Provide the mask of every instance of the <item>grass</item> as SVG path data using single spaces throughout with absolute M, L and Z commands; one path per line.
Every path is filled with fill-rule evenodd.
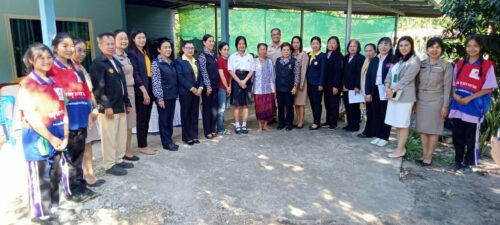
M 422 157 L 422 147 L 420 139 L 419 134 L 415 129 L 411 129 L 410 132 L 409 136 L 405 145 L 406 151 L 406 155 L 404 156 L 404 160 L 409 161 L 413 161 Z M 454 161 L 454 160 L 453 156 L 448 155 L 435 152 L 433 156 L 433 162 L 444 165 L 453 165 Z

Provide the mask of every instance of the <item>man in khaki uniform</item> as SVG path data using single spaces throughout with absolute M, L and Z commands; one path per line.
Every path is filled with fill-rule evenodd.
M 281 32 L 279 28 L 273 28 L 271 31 L 272 43 L 268 45 L 268 49 L 267 53 L 268 57 L 272 60 L 273 64 L 273 66 L 276 62 L 277 58 L 281 57 L 282 56 L 281 51 L 281 46 L 280 48 L 281 42 Z

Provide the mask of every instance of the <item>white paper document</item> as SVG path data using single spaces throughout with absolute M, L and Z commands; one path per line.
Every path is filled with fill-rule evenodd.
M 348 92 L 349 104 L 362 103 L 366 102 L 365 101 L 364 94 L 360 93 L 356 94 L 354 90 L 349 90 Z
M 387 96 L 385 86 L 383 85 L 377 85 L 379 94 L 379 98 L 381 101 L 385 101 L 387 100 Z

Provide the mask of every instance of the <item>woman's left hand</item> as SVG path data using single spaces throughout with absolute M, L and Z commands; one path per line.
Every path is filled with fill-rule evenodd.
M 440 114 L 443 119 L 445 119 L 448 115 L 448 111 L 449 111 L 448 107 L 442 107 Z

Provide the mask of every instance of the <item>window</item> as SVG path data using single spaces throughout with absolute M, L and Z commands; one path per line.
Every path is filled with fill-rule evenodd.
M 29 45 L 35 42 L 43 42 L 41 26 L 40 20 L 36 19 L 10 19 L 10 23 L 15 65 L 15 69 L 17 77 L 24 76 L 27 72 L 22 61 L 22 58 Z M 83 64 L 86 68 L 89 68 L 92 58 L 90 51 L 91 46 L 90 45 L 89 24 L 86 22 L 62 21 L 56 21 L 56 28 L 58 32 L 66 32 L 72 35 L 73 37 L 77 37 L 82 39 L 86 42 L 87 52 L 88 53 Z

